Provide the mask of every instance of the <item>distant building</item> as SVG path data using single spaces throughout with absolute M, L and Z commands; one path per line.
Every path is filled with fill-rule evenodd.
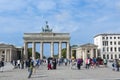
M 71 51 L 72 49 L 71 53 L 72 51 L 71 55 L 75 57 L 76 59 L 79 58 L 83 58 L 84 61 L 86 58 L 93 58 L 93 57 L 97 58 L 98 56 L 97 47 L 98 46 L 91 43 L 86 43 L 88 44 L 84 44 L 79 46 L 72 46 Z
M 3 60 L 8 62 L 14 60 L 20 59 L 21 57 L 21 48 L 17 48 L 13 45 L 1 43 L 0 46 L 0 60 L 3 59 Z
M 97 45 L 98 45 L 99 53 L 102 58 L 106 58 L 110 60 L 113 59 L 117 58 L 120 59 L 120 34 L 99 34 L 95 36 L 94 39 L 94 44 Z

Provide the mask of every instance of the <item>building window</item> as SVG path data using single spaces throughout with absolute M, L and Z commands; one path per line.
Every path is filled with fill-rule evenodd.
M 2 53 L 5 53 L 5 51 L 2 51 Z
M 114 45 L 116 45 L 116 42 L 114 42 Z
M 120 45 L 120 41 L 118 41 L 118 45 Z
M 112 46 L 110 49 L 111 53 L 113 50 Z
M 120 55 L 119 53 L 119 57 L 120 59 Z
M 107 59 L 109 59 L 109 55 L 107 53 Z
M 112 37 L 109 38 L 112 39 Z
M 103 46 L 105 45 L 104 41 L 102 42 Z
M 120 39 L 120 37 L 117 38 Z
M 113 55 L 111 53 L 111 59 L 113 59 Z
M 103 47 L 103 52 L 105 52 L 105 47 Z
M 116 37 L 113 38 L 116 39 Z
M 107 47 L 107 52 L 109 52 L 109 47 Z
M 111 40 L 110 45 L 112 45 L 112 41 Z
M 108 46 L 108 41 L 105 41 L 105 45 Z
M 105 39 L 105 37 L 102 37 L 102 39 Z
M 120 52 L 120 47 L 118 47 L 118 51 Z
M 103 42 L 103 46 L 108 46 L 108 41 L 103 41 L 102 44 Z
M 103 59 L 105 59 L 106 58 L 104 53 L 103 55 Z
M 105 38 L 108 39 L 108 37 Z
M 114 49 L 115 53 L 117 50 L 115 46 Z

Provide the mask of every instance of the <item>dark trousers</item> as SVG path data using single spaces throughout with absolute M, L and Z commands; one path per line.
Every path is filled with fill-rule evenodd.
M 77 64 L 77 68 L 80 69 L 81 67 L 81 65 L 79 64 Z
M 32 78 L 31 77 L 33 70 L 32 68 L 28 68 L 28 72 L 29 72 L 28 78 Z
M 86 69 L 89 69 L 90 64 L 86 64 Z

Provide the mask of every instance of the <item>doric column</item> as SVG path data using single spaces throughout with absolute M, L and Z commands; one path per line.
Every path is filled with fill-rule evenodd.
M 7 61 L 7 49 L 5 49 L 5 61 Z
M 60 41 L 58 45 L 59 45 L 59 58 L 61 58 L 61 54 L 62 44 Z
M 82 49 L 82 55 L 84 61 L 85 59 L 84 51 Z
M 40 45 L 40 59 L 43 59 L 43 42 L 41 42 Z
M 36 50 L 35 46 L 36 48 L 35 43 L 36 42 L 32 42 L 32 59 L 36 59 L 36 54 L 35 51 L 36 53 L 35 48 Z
M 73 55 L 72 51 L 73 52 L 71 47 L 70 51 L 71 49 L 70 55 L 71 53 L 71 57 L 70 57 L 72 60 L 72 53 Z
M 67 42 L 67 59 L 69 59 L 69 42 Z
M 96 54 L 96 59 L 98 56 L 97 49 L 95 50 L 96 52 L 95 51 Z
M 53 57 L 54 53 L 54 45 L 52 41 L 51 43 L 51 57 Z
M 11 56 L 11 48 L 10 50 L 9 61 L 12 61 Z
M 87 53 L 88 55 L 86 48 L 84 52 L 85 60 L 87 57 Z
M 94 49 L 91 49 L 91 58 L 93 58 L 94 54 Z
M 24 59 L 28 59 L 28 51 L 27 50 L 28 46 L 27 42 L 24 42 Z
M 21 59 L 23 59 L 23 46 L 21 49 Z
M 85 65 L 84 61 L 85 61 L 86 58 L 85 49 L 82 50 L 83 58 L 83 65 Z

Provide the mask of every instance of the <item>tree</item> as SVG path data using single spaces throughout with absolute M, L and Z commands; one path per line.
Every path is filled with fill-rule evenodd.
M 63 58 L 66 58 L 66 48 L 62 49 L 61 53 Z
M 58 54 L 57 54 L 52 57 L 57 58 L 58 58 Z
M 32 55 L 32 48 L 28 48 L 28 57 L 29 59 Z M 40 57 L 40 53 L 39 52 L 35 52 L 36 56 L 36 58 L 39 58 Z

